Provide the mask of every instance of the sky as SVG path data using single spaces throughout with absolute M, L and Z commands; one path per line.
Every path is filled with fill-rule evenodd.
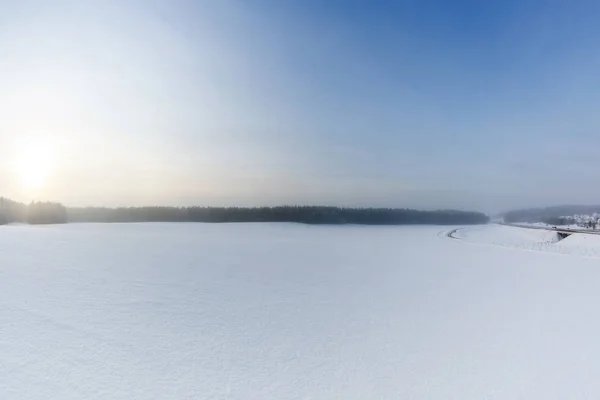
M 569 203 L 600 204 L 600 24 L 600 2 L 554 1 L 359 1 L 355 0 L 55 1 L 0 1 L 0 195 L 22 201 L 49 199 L 76 206 L 171 205 L 239 205 L 314 204 L 354 206 L 475 209 L 490 212 L 513 208 Z

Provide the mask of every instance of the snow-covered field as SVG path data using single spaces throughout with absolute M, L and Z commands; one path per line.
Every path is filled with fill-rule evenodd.
M 600 384 L 595 373 L 600 369 L 600 321 L 596 318 L 600 296 L 600 259 L 582 256 L 580 238 L 572 237 L 556 243 L 542 231 L 492 225 L 458 229 L 455 240 L 447 236 L 448 227 L 337 227 L 276 224 L 73 224 L 62 226 L 0 226 L 0 399 L 485 399 L 594 399 L 600 397 Z M 544 250 L 556 246 L 570 246 L 574 249 L 559 256 Z M 586 241 L 588 250 L 600 246 Z

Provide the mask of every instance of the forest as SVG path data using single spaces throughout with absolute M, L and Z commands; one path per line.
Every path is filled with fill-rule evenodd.
M 4 198 L 0 196 L 0 224 L 15 223 L 42 224 L 49 224 L 64 223 L 68 222 L 68 216 L 66 207 L 59 203 L 53 202 L 32 202 L 27 205 Z
M 483 224 L 489 221 L 488 215 L 477 212 L 447 210 L 425 211 L 400 208 L 347 208 L 323 206 L 236 207 L 165 207 L 159 206 L 114 208 L 92 207 L 65 207 L 59 203 L 49 202 L 33 202 L 27 205 L 0 198 L 0 223 L 19 222 L 34 224 L 77 222 L 209 222 L 214 223 L 237 222 L 292 222 L 310 224 L 344 224 L 389 225 L 420 224 L 446 225 Z

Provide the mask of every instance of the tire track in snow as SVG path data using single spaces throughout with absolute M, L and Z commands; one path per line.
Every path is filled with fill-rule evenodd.
M 460 240 L 461 239 L 453 235 L 460 229 L 458 228 L 452 230 L 447 232 L 446 235 L 448 237 L 452 239 Z

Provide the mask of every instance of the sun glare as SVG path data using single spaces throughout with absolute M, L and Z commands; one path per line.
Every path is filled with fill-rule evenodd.
M 41 189 L 46 183 L 53 167 L 52 151 L 51 147 L 43 143 L 34 142 L 22 146 L 19 150 L 16 156 L 15 170 L 16 176 L 19 182 L 25 189 L 32 190 Z

